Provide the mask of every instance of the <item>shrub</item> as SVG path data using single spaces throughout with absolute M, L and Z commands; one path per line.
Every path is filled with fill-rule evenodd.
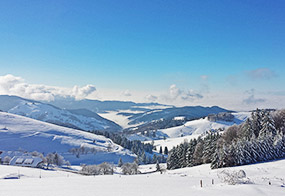
M 122 168 L 122 171 L 124 175 L 132 175 L 137 174 L 139 173 L 138 168 L 138 164 L 134 162 L 135 163 L 127 163 L 123 164 L 121 168 Z

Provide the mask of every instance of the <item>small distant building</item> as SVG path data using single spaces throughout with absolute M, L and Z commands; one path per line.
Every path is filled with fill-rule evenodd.
M 39 168 L 43 167 L 43 161 L 40 157 L 28 156 L 14 156 L 10 161 L 10 163 L 8 164 L 15 166 L 31 167 L 35 168 Z

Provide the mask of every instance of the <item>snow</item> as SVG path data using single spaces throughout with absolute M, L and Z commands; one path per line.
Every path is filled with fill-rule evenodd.
M 133 160 L 135 156 L 129 151 L 114 143 L 109 139 L 105 137 L 82 131 L 63 127 L 43 122 L 29 118 L 3 112 L 0 112 L 0 150 L 5 152 L 0 155 L 2 156 L 9 155 L 7 151 L 25 150 L 29 152 L 36 151 L 47 154 L 48 153 L 56 152 L 60 154 L 72 164 L 76 164 L 87 163 L 92 164 L 107 161 L 117 163 L 117 162 L 121 156 L 123 160 Z M 72 148 L 78 148 L 82 147 L 96 150 L 96 154 L 92 153 L 83 154 L 78 158 L 74 155 L 67 152 Z
M 0 195 L 11 196 L 17 195 L 28 196 L 45 196 L 54 195 L 67 196 L 90 195 L 111 196 L 115 195 L 122 196 L 144 195 L 155 196 L 159 195 L 170 196 L 181 196 L 186 194 L 203 196 L 214 195 L 212 196 L 223 195 L 239 196 L 242 195 L 256 195 L 263 196 L 267 195 L 284 196 L 285 186 L 284 182 L 285 174 L 285 160 L 230 168 L 211 170 L 208 164 L 199 166 L 168 171 L 162 174 L 158 172 L 129 176 L 125 176 L 120 174 L 101 176 L 81 176 L 76 174 L 59 171 L 51 171 L 36 169 L 0 165 Z M 230 185 L 223 183 L 218 176 L 223 170 L 235 171 L 244 170 L 248 179 L 253 183 L 250 184 L 242 184 Z M 145 172 L 154 171 L 155 165 L 140 166 L 140 171 Z M 200 179 L 204 185 L 200 188 Z M 20 179 L 16 178 L 20 173 Z M 9 176 L 14 178 L 4 178 Z M 211 183 L 214 179 L 214 184 Z
M 159 139 L 153 140 L 157 150 L 162 146 L 163 150 L 165 146 L 170 150 L 175 146 L 176 146 L 184 142 L 185 140 L 189 141 L 192 139 L 200 137 L 198 136 L 203 136 L 206 132 L 217 129 L 222 128 L 227 128 L 235 124 L 239 124 L 243 122 L 249 117 L 251 113 L 249 112 L 239 112 L 237 113 L 231 113 L 235 116 L 234 121 L 230 122 L 226 121 L 220 121 L 214 122 L 210 121 L 206 118 L 203 118 L 196 120 L 186 122 L 185 124 L 180 126 L 164 129 L 163 129 L 156 131 L 157 138 L 162 138 L 164 139 Z M 128 139 L 146 141 L 144 142 L 150 143 L 151 141 L 150 140 L 156 138 L 151 138 L 144 136 L 140 134 L 135 134 L 128 136 Z
M 18 104 L 14 107 L 8 110 L 9 113 L 11 113 L 29 117 L 35 119 L 56 124 L 58 123 L 67 125 L 68 126 L 76 127 L 85 130 L 100 130 L 111 129 L 110 124 L 109 124 L 105 121 L 101 119 L 97 119 L 94 117 L 89 117 L 81 115 L 77 115 L 70 112 L 66 110 L 58 108 L 48 104 L 45 104 L 37 102 L 32 102 L 24 100 L 20 100 Z
M 177 120 L 184 120 L 186 118 L 182 116 L 177 116 L 179 117 L 175 117 L 172 119 Z
M 179 137 L 187 135 L 193 135 L 202 134 L 210 130 L 213 130 L 221 128 L 226 128 L 233 125 L 234 124 L 239 124 L 245 120 L 250 114 L 249 112 L 244 112 L 240 113 L 233 113 L 234 117 L 235 115 L 235 120 L 231 122 L 225 121 L 210 122 L 207 118 L 202 118 L 200 119 L 187 122 L 184 125 L 170 128 L 166 129 L 160 130 L 159 131 L 168 135 L 168 137 L 172 138 Z

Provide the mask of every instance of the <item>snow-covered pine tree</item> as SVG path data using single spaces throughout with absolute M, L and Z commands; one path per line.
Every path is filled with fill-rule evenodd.
M 278 158 L 282 158 L 283 156 L 283 152 L 284 154 L 283 150 L 282 152 L 284 144 L 282 140 L 283 135 L 284 134 L 280 133 L 274 137 L 273 145 L 275 153 L 275 154 L 277 157 Z
M 180 161 L 181 167 L 187 167 L 187 161 L 186 157 L 188 146 L 189 148 L 189 143 L 187 141 L 183 141 L 185 142 L 181 144 L 182 152 L 182 156 L 180 157 Z
M 214 152 L 215 154 L 217 140 L 220 138 L 219 134 L 217 133 L 218 134 L 212 133 L 211 133 L 207 135 L 204 139 L 203 158 L 202 156 L 203 163 L 211 163 L 213 156 Z
M 214 169 L 223 167 L 223 162 L 224 154 L 222 148 L 217 148 L 214 154 L 213 153 L 213 158 L 211 164 L 211 169 Z
M 184 157 L 184 147 L 183 143 L 181 144 L 177 147 L 177 155 L 178 157 L 177 168 L 182 168 L 183 167 Z
M 235 150 L 235 162 L 236 164 L 234 165 L 244 165 L 246 163 L 247 157 L 246 158 L 246 153 L 244 153 L 244 150 L 242 141 L 237 141 L 234 146 Z
M 275 137 L 275 136 L 277 133 L 274 123 L 274 122 L 269 112 L 264 112 L 264 114 L 262 120 L 262 129 L 260 130 L 259 137 L 264 137 L 268 136 L 271 137 Z
M 178 156 L 177 154 L 178 150 L 176 149 L 179 147 L 173 147 L 173 149 L 171 150 L 167 159 L 167 169 L 174 169 L 179 168 L 178 160 Z
M 261 110 L 257 109 L 256 110 L 255 112 L 252 112 L 251 117 L 251 126 L 256 138 L 259 136 L 259 133 L 262 128 L 262 119 Z
M 254 133 L 254 131 L 252 127 L 253 127 L 252 125 L 252 121 L 248 118 L 243 124 L 241 127 L 240 134 L 239 132 L 240 137 L 241 137 L 246 140 L 249 141 Z
M 190 140 L 186 153 L 186 157 L 187 167 L 191 167 L 195 165 L 194 161 L 193 156 L 195 149 L 195 148 L 197 144 L 197 140 L 195 139 L 191 140 Z
M 236 158 L 235 149 L 233 145 L 229 145 L 229 146 L 224 145 L 224 152 L 223 167 L 230 167 L 236 165 L 236 161 L 235 163 Z
M 198 143 L 195 148 L 193 156 L 194 161 L 194 165 L 199 165 L 203 163 L 202 157 L 203 157 L 204 142 L 202 140 L 199 142 Z

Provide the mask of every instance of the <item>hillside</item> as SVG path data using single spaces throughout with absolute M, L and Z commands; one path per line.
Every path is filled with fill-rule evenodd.
M 184 107 L 176 107 L 150 111 L 145 113 L 136 114 L 130 117 L 129 119 L 131 120 L 130 124 L 136 124 L 144 122 L 149 122 L 159 120 L 163 118 L 164 119 L 172 119 L 175 117 L 184 117 L 188 119 L 188 120 L 192 120 L 198 118 L 200 118 L 206 116 L 210 114 L 214 114 L 222 112 L 228 112 L 228 110 L 215 106 L 211 107 L 193 106 L 188 106 Z
M 189 141 L 194 138 L 198 138 L 199 136 L 203 135 L 209 131 L 214 130 L 221 129 L 225 129 L 235 124 L 240 124 L 246 120 L 250 116 L 250 112 L 237 112 L 232 114 L 235 118 L 231 121 L 211 121 L 207 118 L 203 118 L 187 122 L 183 125 L 166 129 L 163 129 L 155 131 L 156 137 L 147 137 L 146 135 L 138 134 L 132 134 L 128 136 L 129 139 L 134 140 L 138 140 L 150 142 L 152 140 L 154 141 L 154 145 L 155 145 L 158 151 L 161 145 L 162 148 L 167 147 L 170 151 L 173 147 L 182 143 L 186 140 Z
M 51 123 L 67 127 L 89 131 L 94 130 L 102 130 L 114 132 L 121 130 L 121 127 L 115 123 L 102 117 L 97 114 L 86 109 L 76 110 L 68 110 L 59 108 L 49 104 L 42 103 L 37 101 L 29 100 L 14 96 L 0 95 L 0 110 L 19 115 L 25 116 L 42 121 Z
M 57 152 L 72 164 L 90 163 L 88 164 L 99 163 L 105 161 L 116 163 L 121 156 L 125 160 L 133 160 L 135 156 L 127 150 L 118 145 L 113 143 L 111 140 L 104 137 L 74 129 L 59 126 L 47 123 L 13 114 L 2 112 L 0 112 L 0 150 L 5 152 L 10 151 L 16 151 L 20 149 L 31 152 L 33 151 L 37 151 L 45 154 L 53 152 Z M 84 148 L 86 152 L 82 152 L 77 158 L 74 154 L 67 152 L 73 148 L 77 149 Z

